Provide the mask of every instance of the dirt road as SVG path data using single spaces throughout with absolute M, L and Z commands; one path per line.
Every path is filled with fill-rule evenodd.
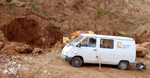
M 41 54 L 34 57 L 28 54 L 29 55 L 14 56 L 10 57 L 11 61 L 15 59 L 16 61 L 15 65 L 21 65 L 20 68 L 16 68 L 18 67 L 14 65 L 7 66 L 8 62 L 4 62 L 4 64 L 1 62 L 0 66 L 2 69 L 1 71 L 0 69 L 1 74 L 0 77 L 3 78 L 149 78 L 150 76 L 150 60 L 147 60 L 142 58 L 138 58 L 137 57 L 136 62 L 141 62 L 146 63 L 147 67 L 147 70 L 145 70 L 142 72 L 137 71 L 136 68 L 137 67 L 128 67 L 128 69 L 126 70 L 120 70 L 116 67 L 118 66 L 108 65 L 102 65 L 102 72 L 99 72 L 98 64 L 83 64 L 81 67 L 77 68 L 74 67 L 70 65 L 71 64 L 61 59 L 60 55 L 61 53 L 61 51 L 56 51 L 58 52 L 45 52 Z M 6 70 L 10 68 L 10 67 L 12 68 L 13 67 L 17 69 L 16 75 L 15 75 L 8 70 L 10 72 L 5 72 Z M 3 66 L 4 65 L 6 66 L 3 68 L 2 68 Z

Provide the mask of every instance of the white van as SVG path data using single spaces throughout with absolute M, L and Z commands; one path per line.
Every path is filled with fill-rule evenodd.
M 100 56 L 101 64 L 105 64 L 118 65 L 118 68 L 122 70 L 123 70 L 127 69 L 128 65 L 130 66 L 134 66 L 135 64 L 136 55 L 136 51 L 135 40 L 132 38 L 125 37 L 113 36 L 100 35 L 86 34 L 82 34 L 80 35 L 70 43 L 65 46 L 62 51 L 61 55 L 62 59 L 69 62 L 75 67 L 79 67 L 83 64 L 81 63 L 99 63 L 99 58 Z

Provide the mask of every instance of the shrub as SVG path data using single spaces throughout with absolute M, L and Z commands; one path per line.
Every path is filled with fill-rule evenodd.
M 100 6 L 97 10 L 97 14 L 100 16 L 101 14 L 103 17 L 104 13 L 103 10 Z

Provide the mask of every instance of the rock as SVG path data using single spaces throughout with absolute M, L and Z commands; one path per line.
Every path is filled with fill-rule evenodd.
M 45 70 L 44 73 L 47 73 L 47 70 Z
M 0 41 L 4 42 L 8 40 L 4 37 L 4 36 L 3 32 L 0 30 Z
M 20 53 L 31 53 L 32 52 L 32 48 L 28 45 L 24 43 L 15 42 L 11 42 L 7 41 L 5 44 L 5 46 L 1 49 L 0 53 L 3 54 L 16 55 Z
M 35 55 L 43 52 L 44 51 L 40 48 L 34 48 L 33 52 L 32 53 L 34 57 Z
M 63 74 L 59 73 L 59 76 Z
M 48 74 L 49 75 L 51 75 L 50 71 Z
M 9 72 L 14 75 L 17 75 L 17 69 L 13 68 L 8 68 Z
M 21 66 L 21 64 L 18 64 L 18 68 L 22 67 Z
M 41 37 L 41 41 L 44 43 L 46 39 L 43 37 Z
M 140 44 L 136 44 L 136 56 L 139 57 L 145 57 L 149 52 L 149 50 L 145 48 L 141 45 Z
M 3 73 L 6 74 L 8 73 L 8 70 L 4 70 Z
M 30 45 L 25 44 L 25 45 L 15 47 L 15 50 L 20 53 L 31 53 L 32 51 L 32 47 L 31 49 Z
M 5 43 L 4 42 L 0 42 L 0 49 L 2 49 L 4 47 Z
M 3 48 L 1 49 L 0 53 L 3 54 L 7 54 L 12 55 L 19 54 L 13 49 L 17 46 L 15 45 L 11 45 L 11 43 L 7 42 Z
M 14 61 L 11 61 L 7 64 L 10 66 L 14 66 L 16 63 L 15 59 Z

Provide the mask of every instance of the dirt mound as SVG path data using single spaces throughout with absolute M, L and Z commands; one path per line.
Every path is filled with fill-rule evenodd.
M 148 53 L 149 55 L 150 51 L 142 46 L 143 45 L 137 44 L 136 45 L 136 56 L 139 57 L 145 57 Z
M 3 30 L 5 36 L 8 40 L 9 41 L 13 41 L 22 42 L 32 45 L 30 46 L 34 46 L 34 44 L 36 45 L 41 43 L 37 40 L 39 37 L 37 33 L 39 30 L 38 23 L 34 20 L 23 18 L 20 19 L 17 19 L 13 21 L 9 24 L 4 26 L 2 29 L 2 32 Z
M 51 26 L 49 25 L 48 27 L 44 28 L 40 26 L 39 25 L 37 21 L 33 19 L 23 18 L 19 19 L 17 19 L 13 21 L 9 24 L 4 26 L 2 29 L 2 32 L 3 30 L 5 37 L 9 40 L 7 41 L 12 41 L 21 42 L 31 45 L 33 47 L 39 47 L 43 48 L 48 47 L 53 47 L 57 41 L 62 41 L 63 34 L 62 30 L 56 27 Z

